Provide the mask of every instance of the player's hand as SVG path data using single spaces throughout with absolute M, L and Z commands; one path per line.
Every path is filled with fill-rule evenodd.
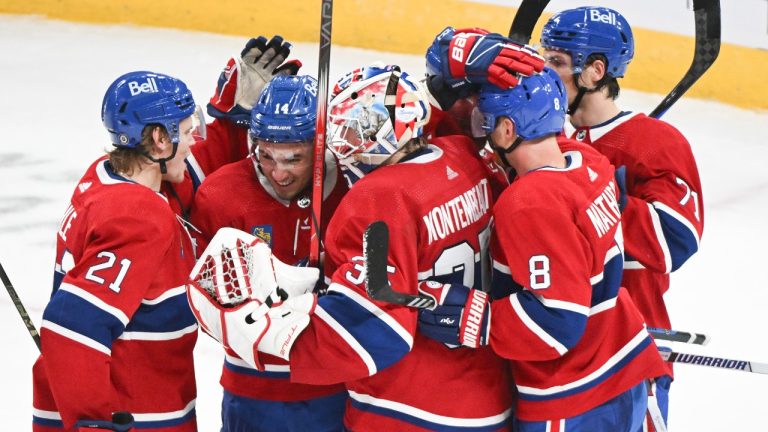
M 622 165 L 615 169 L 615 178 L 617 186 L 619 192 L 618 203 L 620 211 L 622 213 L 627 204 L 628 199 L 627 197 L 626 174 L 626 165 Z
M 256 103 L 263 88 L 275 75 L 296 75 L 302 64 L 297 60 L 285 61 L 291 52 L 292 45 L 279 36 L 274 36 L 269 42 L 263 35 L 248 41 L 241 53 L 239 58 L 234 57 L 230 58 L 218 79 L 216 90 L 208 105 L 208 114 L 216 118 L 226 118 L 247 127 L 250 120 L 250 111 Z
M 453 90 L 459 91 L 473 84 L 481 85 L 489 83 L 503 89 L 514 87 L 519 81 L 519 75 L 529 76 L 543 70 L 545 60 L 531 47 L 516 44 L 509 38 L 477 28 L 456 30 L 448 26 L 436 38 L 427 52 L 427 65 L 428 75 L 440 75 L 445 83 Z
M 434 299 L 436 306 L 432 309 L 423 309 L 419 311 L 418 326 L 421 333 L 436 341 L 455 346 L 462 345 L 473 348 L 488 344 L 488 339 L 490 328 L 490 301 L 487 293 L 461 285 L 443 284 L 431 281 L 420 282 L 418 289 L 420 293 Z

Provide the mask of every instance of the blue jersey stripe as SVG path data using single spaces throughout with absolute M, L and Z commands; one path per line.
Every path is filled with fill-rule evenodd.
M 290 380 L 290 372 L 266 371 L 259 371 L 255 369 L 245 367 L 237 365 L 231 363 L 225 359 L 224 365 L 228 369 L 238 374 L 245 375 L 255 376 L 264 378 L 283 379 Z
M 672 265 L 671 271 L 675 271 L 687 261 L 698 249 L 698 245 L 696 235 L 684 224 L 674 217 L 662 211 L 657 209 L 663 234 L 670 253 Z
M 587 391 L 599 385 L 621 370 L 634 359 L 651 344 L 650 335 L 640 343 L 615 364 L 599 376 L 592 380 L 584 384 L 565 391 L 544 395 L 534 395 L 522 392 L 517 392 L 520 399 L 531 401 L 546 401 L 570 396 Z
M 141 304 L 134 314 L 126 328 L 126 331 L 137 332 L 171 332 L 181 330 L 197 323 L 195 318 L 189 307 L 187 298 L 185 292 L 180 294 L 170 297 L 157 304 Z
M 548 334 L 568 349 L 572 348 L 581 338 L 586 327 L 587 316 L 570 310 L 546 306 L 529 291 L 523 291 L 517 294 L 517 298 L 526 314 L 540 327 Z
M 110 349 L 112 345 L 112 341 L 119 337 L 125 329 L 121 321 L 116 317 L 84 299 L 65 290 L 58 290 L 45 309 L 43 319 L 51 322 L 93 340 Z
M 410 351 L 410 347 L 400 335 L 385 322 L 352 299 L 336 291 L 331 291 L 318 299 L 318 305 L 324 309 L 329 315 L 348 331 L 371 357 L 379 371 L 396 362 Z

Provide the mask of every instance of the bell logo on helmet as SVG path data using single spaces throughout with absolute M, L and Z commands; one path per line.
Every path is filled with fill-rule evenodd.
M 617 25 L 616 15 L 610 11 L 605 14 L 601 14 L 599 9 L 591 9 L 590 12 L 590 21 L 596 21 L 606 23 L 606 24 Z
M 131 96 L 135 96 L 144 93 L 158 93 L 158 88 L 154 77 L 148 77 L 146 82 L 140 84 L 139 82 L 134 81 L 128 82 L 128 87 L 130 91 Z

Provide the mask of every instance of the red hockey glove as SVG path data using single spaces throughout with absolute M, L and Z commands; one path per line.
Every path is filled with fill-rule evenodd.
M 490 300 L 487 293 L 461 285 L 451 284 L 443 284 L 431 281 L 420 282 L 418 288 L 419 292 L 435 300 L 436 305 L 432 310 L 426 309 L 419 310 L 418 326 L 421 333 L 436 341 L 455 346 L 462 345 L 473 348 L 488 344 L 488 339 L 490 328 Z
M 302 64 L 297 60 L 285 61 L 290 53 L 292 45 L 279 36 L 274 36 L 269 42 L 263 35 L 248 41 L 239 58 L 234 57 L 230 58 L 218 79 L 216 90 L 208 105 L 208 114 L 215 118 L 227 118 L 247 128 L 250 120 L 250 111 L 255 104 L 263 88 L 270 79 L 277 75 L 296 75 Z
M 445 83 L 455 91 L 473 84 L 482 84 L 491 83 L 502 89 L 508 89 L 518 84 L 518 75 L 528 76 L 543 70 L 545 60 L 531 47 L 518 45 L 508 38 L 496 33 L 490 33 L 481 29 L 463 29 L 455 30 L 450 26 L 439 34 L 427 52 L 427 67 L 429 75 L 441 75 Z

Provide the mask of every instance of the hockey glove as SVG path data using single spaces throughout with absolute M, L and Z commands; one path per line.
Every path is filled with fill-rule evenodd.
M 504 90 L 513 87 L 520 81 L 518 75 L 529 76 L 544 69 L 544 59 L 531 47 L 518 45 L 502 35 L 475 28 L 456 30 L 447 26 L 436 38 L 427 51 L 427 71 L 430 76 L 439 75 L 447 86 L 454 91 L 461 91 L 474 84 L 480 85 L 490 83 Z
M 218 79 L 216 90 L 208 105 L 208 114 L 215 118 L 226 118 L 246 128 L 249 124 L 251 110 L 256 103 L 261 92 L 265 85 L 276 75 L 296 75 L 302 64 L 297 60 L 284 62 L 290 53 L 292 45 L 279 36 L 274 36 L 269 42 L 263 35 L 248 41 L 239 58 L 231 57 Z
M 618 202 L 619 208 L 622 213 L 627 204 L 628 200 L 626 190 L 627 192 L 626 181 L 626 166 L 622 165 L 615 169 L 615 178 L 619 192 Z
M 190 281 L 206 291 L 219 304 L 225 306 L 233 306 L 253 298 L 261 302 L 268 302 L 268 297 L 272 296 L 271 301 L 276 301 L 312 291 L 319 277 L 319 270 L 311 267 L 299 267 L 289 266 L 273 256 L 270 247 L 261 239 L 239 230 L 231 228 L 221 228 L 211 240 L 190 274 Z
M 290 298 L 282 303 L 275 303 L 272 308 L 256 300 L 251 300 L 231 308 L 225 308 L 212 299 L 205 290 L 200 288 L 198 284 L 190 283 L 187 287 L 188 300 L 194 314 L 204 331 L 224 346 L 226 350 L 234 353 L 257 370 L 264 370 L 258 351 L 274 355 L 289 361 L 290 349 L 298 336 L 308 325 L 316 304 L 316 296 L 312 294 L 305 294 Z
M 128 432 L 134 427 L 134 420 L 132 414 L 125 412 L 116 412 L 112 414 L 112 421 L 100 420 L 80 420 L 75 425 L 75 430 L 78 432 L 96 432 L 101 431 Z
M 460 285 L 443 284 L 431 281 L 420 282 L 418 289 L 420 293 L 434 299 L 436 306 L 432 309 L 423 309 L 419 311 L 418 326 L 421 333 L 434 340 L 453 346 L 463 345 L 472 348 L 487 345 L 490 328 L 490 300 L 487 293 Z

